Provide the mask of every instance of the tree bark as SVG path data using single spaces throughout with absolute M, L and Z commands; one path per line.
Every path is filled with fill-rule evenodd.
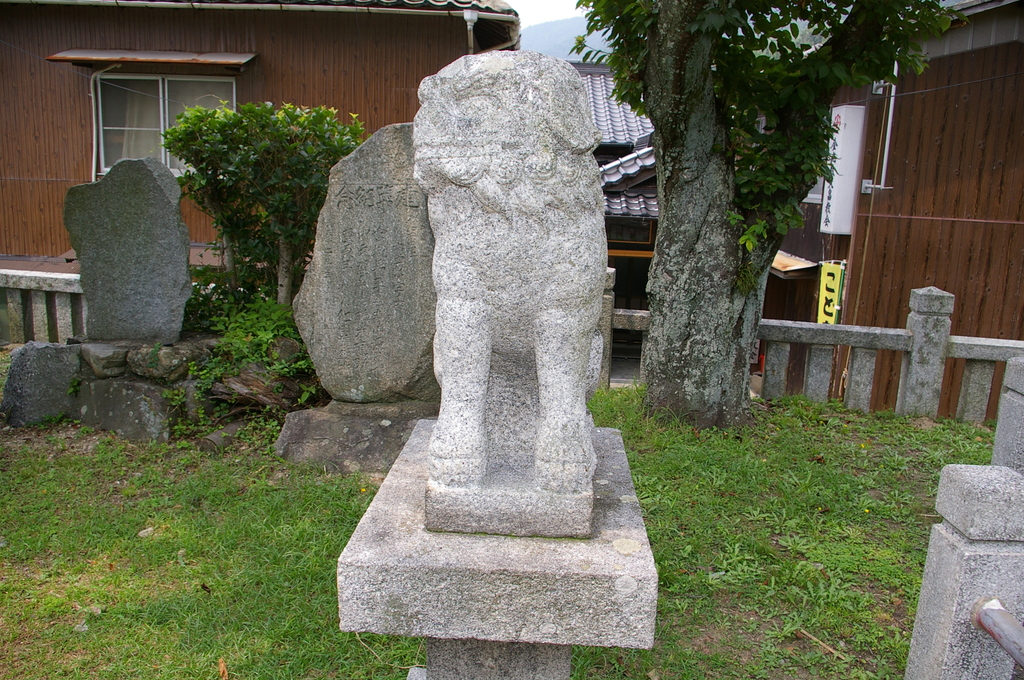
M 232 288 L 238 288 L 237 272 L 235 266 L 234 245 L 232 239 L 227 234 L 222 232 L 222 249 L 225 272 L 229 275 L 229 280 Z
M 279 250 L 277 272 L 278 277 L 277 296 L 277 303 L 291 306 L 292 298 L 292 282 L 293 258 L 293 250 L 292 246 L 284 237 L 280 237 L 278 241 L 278 248 Z
M 751 254 L 738 244 L 744 225 L 734 225 L 726 218 L 733 208 L 734 168 L 726 127 L 715 99 L 711 69 L 714 38 L 685 31 L 705 3 L 682 0 L 664 0 L 651 36 L 644 103 L 655 127 L 654 144 L 658 170 L 659 226 L 648 286 L 651 326 L 643 349 L 642 364 L 647 390 L 644 407 L 650 413 L 666 410 L 700 428 L 742 425 L 749 421 L 749 359 L 760 320 L 767 273 L 781 239 L 760 243 Z

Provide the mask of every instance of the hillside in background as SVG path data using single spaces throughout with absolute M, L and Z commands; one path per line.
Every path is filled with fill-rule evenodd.
M 576 37 L 586 33 L 586 19 L 582 17 L 571 17 L 565 19 L 536 24 L 523 29 L 521 40 L 521 49 L 534 51 L 572 61 L 581 61 L 581 55 L 569 54 L 575 44 Z M 602 49 L 608 49 L 606 43 L 596 35 L 588 39 L 588 46 Z

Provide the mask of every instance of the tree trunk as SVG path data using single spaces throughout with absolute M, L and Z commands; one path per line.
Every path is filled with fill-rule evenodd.
M 713 38 L 687 33 L 686 28 L 705 3 L 682 0 L 664 0 L 652 35 L 646 77 L 645 103 L 655 128 L 654 145 L 658 168 L 659 226 L 648 286 L 652 325 L 643 349 L 642 364 L 647 390 L 644 406 L 648 412 L 667 410 L 698 427 L 729 427 L 749 421 L 749 360 L 760 318 L 768 269 L 779 241 L 762 243 L 750 254 L 738 242 L 744 226 L 731 224 L 727 217 L 733 208 L 734 170 L 727 132 L 714 97 L 711 71 Z
M 277 272 L 278 276 L 277 299 L 277 303 L 285 305 L 291 305 L 292 299 L 292 282 L 293 258 L 293 250 L 292 246 L 284 237 L 280 237 L 278 241 L 278 261 Z
M 229 275 L 229 280 L 232 288 L 238 288 L 237 272 L 235 266 L 235 261 L 234 246 L 230 237 L 226 234 L 222 232 L 222 248 L 225 272 Z

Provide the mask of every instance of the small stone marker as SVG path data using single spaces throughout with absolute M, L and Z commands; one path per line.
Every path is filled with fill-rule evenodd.
M 67 193 L 64 211 L 65 226 L 80 263 L 81 284 L 88 307 L 88 335 L 91 340 L 139 340 L 172 343 L 179 338 L 185 303 L 191 294 L 191 281 L 188 269 L 189 243 L 188 231 L 181 218 L 179 205 L 180 191 L 176 179 L 167 167 L 154 158 L 119 160 L 104 178 L 95 183 L 73 187 Z
M 408 124 L 384 127 L 332 168 L 327 199 L 319 216 L 314 252 L 299 293 L 294 302 L 294 316 L 322 384 L 335 400 L 351 402 L 437 401 L 441 392 L 433 375 L 434 293 L 431 278 L 431 261 L 434 243 L 427 216 L 426 198 L 413 178 L 412 125 Z
M 587 370 L 595 341 L 606 269 L 606 247 L 596 164 L 590 152 L 598 140 L 579 75 L 566 62 L 531 52 L 499 52 L 463 57 L 420 85 L 421 108 L 415 122 L 416 176 L 428 195 L 430 218 L 436 240 L 433 273 L 437 295 L 436 372 L 443 391 L 438 421 L 420 420 L 340 557 L 337 572 L 341 630 L 427 637 L 427 669 L 412 669 L 408 680 L 569 680 L 572 644 L 648 648 L 653 644 L 658 579 L 619 432 L 595 428 L 586 408 Z
M 433 265 L 437 304 L 434 356 L 442 394 L 440 414 L 430 445 L 430 477 L 426 502 L 428 529 L 522 535 L 586 537 L 590 535 L 595 454 L 591 440 L 593 425 L 586 408 L 587 368 L 601 310 L 607 255 L 598 167 L 591 153 L 601 137 L 592 120 L 583 82 L 567 62 L 533 52 L 498 52 L 464 57 L 421 83 L 421 108 L 415 119 L 416 178 L 429 196 L 430 221 L 436 240 Z

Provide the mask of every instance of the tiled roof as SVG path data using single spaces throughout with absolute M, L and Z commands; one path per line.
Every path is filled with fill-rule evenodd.
M 623 192 L 609 193 L 604 194 L 605 214 L 612 216 L 619 216 L 640 217 L 656 219 L 659 213 L 658 208 L 657 193 L 654 187 L 638 189 L 630 189 Z
M 625 178 L 636 176 L 645 170 L 655 168 L 655 162 L 653 147 L 647 147 L 641 150 L 625 156 L 617 160 L 607 164 L 601 168 L 602 184 L 606 187 L 617 183 Z
M 190 5 L 256 5 L 279 6 L 341 6 L 376 8 L 394 8 L 459 11 L 473 9 L 484 12 L 517 16 L 517 12 L 503 0 L 158 0 L 162 2 Z M 152 2 L 149 0 L 118 0 L 119 4 L 130 5 L 134 3 Z M 75 4 L 72 0 L 68 0 L 68 4 Z
M 582 77 L 586 85 L 595 124 L 602 133 L 604 144 L 633 144 L 641 137 L 653 131 L 653 126 L 647 117 L 637 115 L 628 105 L 617 103 L 612 97 L 614 81 L 607 67 L 589 64 L 574 64 Z
M 939 0 L 943 8 L 958 11 L 968 15 L 976 14 L 1008 5 L 1016 4 L 1016 0 Z

